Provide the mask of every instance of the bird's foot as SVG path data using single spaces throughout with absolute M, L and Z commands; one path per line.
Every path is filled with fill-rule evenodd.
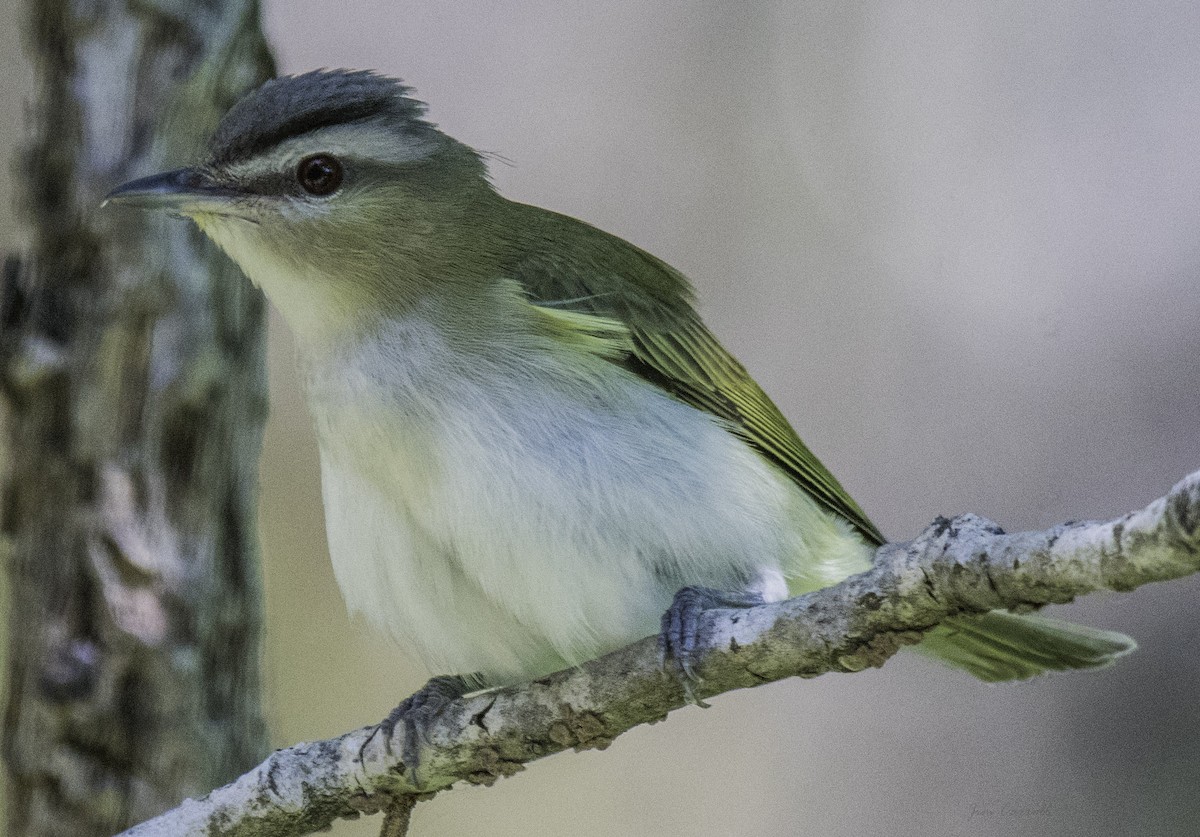
M 362 758 L 362 751 L 376 734 L 382 734 L 388 751 L 392 751 L 389 743 L 396 728 L 403 725 L 404 733 L 402 760 L 403 766 L 415 784 L 421 745 L 428 742 L 428 732 L 432 724 L 448 704 L 468 693 L 473 688 L 468 679 L 460 675 L 432 677 L 422 688 L 399 704 L 377 726 L 360 749 L 360 762 Z
M 762 595 L 756 592 L 742 591 L 724 591 L 703 587 L 684 587 L 676 593 L 672 603 L 662 617 L 658 645 L 660 667 L 666 672 L 669 663 L 673 663 L 674 671 L 681 681 L 688 700 L 699 706 L 707 706 L 704 702 L 696 698 L 691 685 L 700 680 L 694 669 L 696 648 L 698 644 L 700 619 L 705 611 L 718 608 L 746 608 L 756 606 L 764 602 Z

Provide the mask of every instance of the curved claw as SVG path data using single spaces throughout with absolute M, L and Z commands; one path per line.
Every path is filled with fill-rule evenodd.
M 695 586 L 683 588 L 676 593 L 672 603 L 662 617 L 658 645 L 660 668 L 666 672 L 668 660 L 674 661 L 677 675 L 681 679 L 688 701 L 700 706 L 707 706 L 695 697 L 691 684 L 701 681 L 695 669 L 696 652 L 700 637 L 700 619 L 705 611 L 716 608 L 745 608 L 764 603 L 762 596 L 754 592 L 730 592 Z
M 401 702 L 375 728 L 360 749 L 359 758 L 361 762 L 366 745 L 380 732 L 384 735 L 385 745 L 390 753 L 392 735 L 397 727 L 403 724 L 405 732 L 402 756 L 403 767 L 415 783 L 421 745 L 428 742 L 428 731 L 433 722 L 445 707 L 471 690 L 467 679 L 458 675 L 432 677 L 421 689 Z

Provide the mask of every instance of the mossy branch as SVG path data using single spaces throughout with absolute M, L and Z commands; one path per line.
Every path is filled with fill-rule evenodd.
M 1143 509 L 1108 522 L 1063 524 L 1041 532 L 1005 534 L 997 525 L 972 514 L 937 520 L 914 540 L 880 547 L 873 569 L 833 586 L 791 600 L 744 610 L 716 610 L 705 615 L 695 697 L 702 698 L 795 676 L 811 678 L 830 671 L 852 672 L 879 665 L 948 617 L 997 609 L 1027 611 L 1098 591 L 1127 591 L 1148 583 L 1179 578 L 1200 571 L 1200 470 Z M 439 717 L 421 748 L 420 774 L 414 778 L 401 762 L 403 727 L 387 742 L 369 726 L 326 741 L 300 744 L 277 752 L 239 780 L 126 832 L 127 837 L 202 835 L 301 835 L 329 826 L 334 820 L 388 809 L 390 834 L 402 834 L 413 803 L 462 781 L 487 785 L 521 771 L 526 763 L 568 749 L 603 748 L 632 727 L 661 720 L 686 702 L 681 682 L 660 670 L 655 639 L 650 637 L 585 665 L 530 682 L 459 699 Z

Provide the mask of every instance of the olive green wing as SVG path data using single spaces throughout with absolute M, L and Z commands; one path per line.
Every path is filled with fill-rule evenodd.
M 725 426 L 783 471 L 822 506 L 849 521 L 870 543 L 884 543 L 881 533 L 828 470 L 803 443 L 776 406 L 704 325 L 690 304 L 691 288 L 684 277 L 668 265 L 622 240 L 586 226 L 586 237 L 573 230 L 586 246 L 558 249 L 551 255 L 529 254 L 513 267 L 513 274 L 533 302 L 549 312 L 562 312 L 564 325 L 596 334 L 610 328 L 614 321 L 624 325 L 628 332 L 617 351 L 606 350 L 604 356 L 689 405 L 721 419 Z M 587 318 L 596 318 L 594 328 L 586 327 Z
M 690 318 L 669 331 L 631 328 L 632 351 L 623 360 L 623 365 L 688 404 L 723 419 L 729 429 L 779 467 L 824 507 L 849 521 L 873 544 L 885 542 L 880 532 L 829 471 L 803 443 L 779 410 L 739 363 L 724 348 L 698 318 Z

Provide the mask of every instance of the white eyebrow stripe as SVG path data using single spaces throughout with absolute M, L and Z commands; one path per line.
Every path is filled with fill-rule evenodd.
M 391 164 L 409 163 L 428 157 L 440 147 L 439 137 L 432 132 L 426 136 L 399 133 L 386 127 L 380 119 L 373 119 L 362 122 L 330 126 L 283 140 L 274 147 L 251 158 L 228 167 L 228 173 L 236 178 L 272 173 L 289 169 L 305 157 L 319 153 L 328 153 L 339 157 L 366 159 Z

